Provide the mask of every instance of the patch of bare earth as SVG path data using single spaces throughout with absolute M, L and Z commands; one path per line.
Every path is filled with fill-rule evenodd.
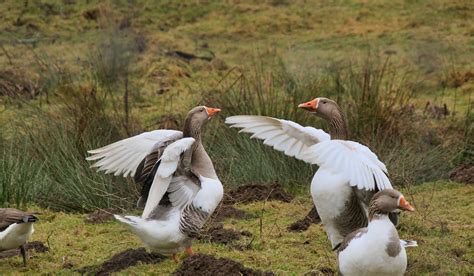
M 88 223 L 94 224 L 103 223 L 112 220 L 113 220 L 113 213 L 117 211 L 118 210 L 110 209 L 100 209 L 86 215 L 85 222 Z
M 474 183 L 474 166 L 468 165 L 463 165 L 454 170 L 450 175 L 450 180 L 463 183 L 472 184 Z
M 223 200 L 224 204 L 249 203 L 258 201 L 275 200 L 286 202 L 291 202 L 293 196 L 286 192 L 281 185 L 277 183 L 269 184 L 256 184 L 252 183 L 241 186 L 236 189 L 232 190 L 226 194 Z
M 222 223 L 217 223 L 212 225 L 197 239 L 207 241 L 214 243 L 219 243 L 227 245 L 232 243 L 234 241 L 239 240 L 243 236 L 250 237 L 253 235 L 248 231 L 238 231 L 231 229 L 224 228 Z
M 108 275 L 114 272 L 117 272 L 126 268 L 140 264 L 155 264 L 163 261 L 169 257 L 156 253 L 150 253 L 145 250 L 145 248 L 139 248 L 137 249 L 128 249 L 124 251 L 113 256 L 113 257 L 99 265 L 93 266 L 89 266 L 78 269 L 77 272 L 84 274 L 91 275 L 89 274 L 98 275 Z
M 313 205 L 313 207 L 307 215 L 302 219 L 298 220 L 290 225 L 289 227 L 288 225 L 288 230 L 291 232 L 302 232 L 307 230 L 311 225 L 312 224 L 317 224 L 321 222 L 321 220 L 318 213 L 316 209 Z
M 46 246 L 40 241 L 35 241 L 25 244 L 25 249 L 26 249 L 28 253 L 34 250 L 37 253 L 43 253 L 49 251 L 49 248 Z M 7 258 L 21 255 L 19 247 L 18 249 L 13 249 L 0 252 L 0 259 L 5 258 Z
M 273 272 L 269 271 L 264 272 L 247 268 L 242 264 L 233 260 L 225 258 L 216 258 L 212 256 L 203 254 L 196 254 L 189 257 L 184 260 L 181 265 L 172 275 L 239 275 L 275 275 Z

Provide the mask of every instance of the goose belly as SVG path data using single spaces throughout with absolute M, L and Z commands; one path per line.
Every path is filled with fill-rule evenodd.
M 313 200 L 326 232 L 331 242 L 333 247 L 340 243 L 344 237 L 340 233 L 335 224 L 335 220 L 343 211 L 347 201 L 351 194 L 352 190 L 347 179 L 342 175 L 321 167 L 314 176 L 311 185 L 311 193 Z
M 33 223 L 26 223 L 16 224 L 16 223 L 11 225 L 6 229 L 2 232 L 0 232 L 0 251 L 12 249 L 17 248 L 26 243 L 33 233 L 34 232 Z
M 145 245 L 153 251 L 165 254 L 173 254 L 184 250 L 185 247 L 190 245 L 191 240 L 180 231 L 180 218 L 181 212 L 177 210 L 175 212 L 171 213 L 166 220 L 146 220 L 144 224 L 133 232 L 138 235 Z
M 401 251 L 394 257 L 388 255 L 387 251 L 387 244 L 389 243 L 390 235 L 390 231 L 394 231 L 393 226 L 389 221 L 382 223 L 386 225 L 378 225 L 375 230 L 372 226 L 366 234 L 352 240 L 346 249 L 340 252 L 338 258 L 338 264 L 340 272 L 344 275 L 403 275 L 406 269 L 407 263 L 407 258 L 405 249 L 401 246 Z

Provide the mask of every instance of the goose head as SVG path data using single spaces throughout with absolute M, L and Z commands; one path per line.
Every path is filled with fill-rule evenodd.
M 308 111 L 322 118 L 327 120 L 331 120 L 334 116 L 339 115 L 341 114 L 340 109 L 338 105 L 335 101 L 322 97 L 318 97 L 308 102 L 303 103 L 298 105 L 298 107 Z
M 189 135 L 184 135 L 194 137 L 200 134 L 201 129 L 214 115 L 221 111 L 219 108 L 214 108 L 203 106 L 197 106 L 190 110 L 187 115 L 185 120 L 184 133 Z
M 369 206 L 369 210 L 374 211 L 377 213 L 387 213 L 394 212 L 398 210 L 407 211 L 413 211 L 415 210 L 409 203 L 405 198 L 399 191 L 392 189 L 386 189 L 379 192 L 374 195 Z

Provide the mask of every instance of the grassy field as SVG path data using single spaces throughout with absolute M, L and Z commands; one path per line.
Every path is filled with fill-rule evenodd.
M 403 191 L 418 211 L 414 213 L 404 213 L 399 228 L 400 237 L 418 240 L 419 247 L 408 250 L 408 275 L 418 275 L 429 274 L 444 275 L 448 274 L 465 275 L 473 272 L 474 251 L 472 246 L 474 229 L 472 224 L 474 207 L 472 200 L 474 189 L 472 185 L 441 182 L 423 184 Z M 237 208 L 247 211 L 251 216 L 243 220 L 231 219 L 225 221 L 225 228 L 250 231 L 254 238 L 248 250 L 241 251 L 225 245 L 201 242 L 194 242 L 194 248 L 196 252 L 234 259 L 248 267 L 272 271 L 280 275 L 300 275 L 312 271 L 318 272 L 326 268 L 336 270 L 335 256 L 331 249 L 321 225 L 312 225 L 308 231 L 301 233 L 290 233 L 285 228 L 298 217 L 303 217 L 312 203 L 307 196 L 298 196 L 290 203 L 283 203 L 278 201 L 258 202 L 246 205 L 238 204 Z M 28 268 L 21 267 L 21 257 L 0 260 L 0 271 L 34 273 L 62 273 L 67 274 L 83 266 L 99 264 L 115 254 L 127 249 L 141 247 L 141 243 L 138 238 L 127 231 L 124 226 L 114 221 L 98 224 L 84 224 L 85 215 L 75 214 L 68 214 L 32 208 L 32 210 L 42 212 L 41 221 L 37 223 L 33 240 L 43 241 L 51 250 L 45 253 L 33 253 Z M 172 272 L 180 265 L 171 260 L 167 260 L 162 263 L 139 265 L 125 269 L 124 273 L 151 273 L 166 274 Z M 248 245 L 252 238 L 244 237 L 235 244 Z M 65 263 L 72 265 L 72 268 L 64 268 Z M 260 232 L 260 220 L 264 222 Z
M 403 215 L 400 236 L 419 240 L 420 247 L 408 251 L 410 274 L 474 274 L 472 185 L 449 182 L 450 174 L 460 168 L 468 172 L 474 165 L 474 117 L 472 99 L 474 92 L 474 26 L 474 2 L 469 0 L 323 1 L 310 0 L 226 1 L 158 1 L 0 0 L 0 194 L 0 207 L 17 207 L 41 212 L 34 237 L 50 247 L 49 253 L 33 254 L 28 268 L 22 268 L 20 258 L 0 259 L 0 272 L 51 273 L 69 273 L 83 266 L 99 264 L 124 249 L 141 247 L 140 241 L 116 221 L 95 225 L 84 223 L 85 213 L 104 208 L 115 208 L 131 213 L 140 188 L 129 179 L 107 176 L 90 169 L 85 157 L 86 151 L 141 132 L 161 128 L 181 129 L 185 113 L 197 103 L 224 109 L 206 128 L 204 142 L 226 190 L 248 183 L 279 183 L 298 196 L 292 203 L 270 202 L 236 206 L 251 213 L 251 219 L 225 221 L 225 227 L 251 231 L 254 238 L 249 250 L 240 251 L 224 245 L 196 242 L 195 251 L 236 260 L 249 267 L 273 271 L 278 274 L 301 274 L 314 270 L 335 269 L 335 259 L 320 224 L 303 233 L 289 233 L 285 228 L 297 218 L 303 217 L 311 206 L 307 184 L 317 168 L 285 156 L 225 126 L 222 120 L 229 115 L 254 114 L 280 117 L 327 130 L 327 124 L 296 108 L 297 104 L 322 95 L 337 100 L 348 118 L 350 138 L 368 145 L 389 168 L 392 184 L 403 189 L 417 209 L 416 213 Z M 174 271 L 178 265 L 169 260 L 156 265 L 141 265 L 125 270 L 131 273 L 153 272 L 166 273 Z M 238 244 L 247 245 L 252 239 L 244 237 Z

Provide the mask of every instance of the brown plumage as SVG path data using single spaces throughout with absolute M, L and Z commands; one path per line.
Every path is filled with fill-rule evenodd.
M 16 223 L 35 222 L 37 219 L 37 217 L 30 213 L 28 213 L 12 208 L 0 208 L 0 232 L 5 230 L 7 228 L 12 224 Z

